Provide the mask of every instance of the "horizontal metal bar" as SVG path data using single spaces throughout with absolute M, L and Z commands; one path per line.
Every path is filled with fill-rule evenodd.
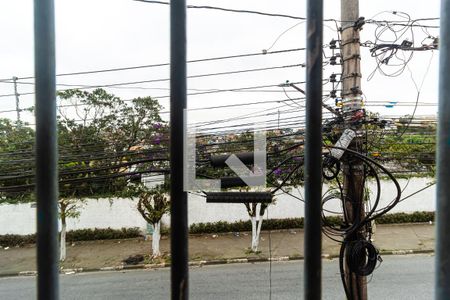
M 226 177 L 220 179 L 221 181 L 221 188 L 223 189 L 235 187 L 243 187 L 247 186 L 247 185 L 244 180 L 243 180 L 239 177 Z
M 228 154 L 226 155 L 219 155 L 210 157 L 210 162 L 211 166 L 216 167 L 225 167 L 227 166 L 226 162 L 229 157 L 234 154 Z M 245 152 L 243 153 L 239 153 L 235 154 L 244 164 L 249 165 L 247 164 L 252 164 L 254 163 L 254 159 L 255 153 L 253 152 Z M 258 153 L 256 154 L 265 155 L 265 153 Z
M 271 203 L 273 197 L 272 193 L 268 192 L 208 192 L 206 198 L 208 203 Z

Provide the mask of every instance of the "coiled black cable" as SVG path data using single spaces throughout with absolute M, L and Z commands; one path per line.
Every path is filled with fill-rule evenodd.
M 369 241 L 365 240 L 357 240 L 346 243 L 346 256 L 347 264 L 351 272 L 352 272 L 359 276 L 366 276 L 370 275 L 374 271 L 379 257 L 379 253 L 375 246 Z

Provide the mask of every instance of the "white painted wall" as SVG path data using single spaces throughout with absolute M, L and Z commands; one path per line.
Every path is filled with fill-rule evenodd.
M 107 228 L 138 227 L 145 231 L 146 226 L 145 222 L 136 209 L 137 202 L 129 199 L 116 199 L 110 203 L 109 199 L 88 199 L 79 218 L 68 220 L 68 230 L 87 228 Z M 248 220 L 248 216 L 244 204 L 206 204 L 206 199 L 200 196 L 189 194 L 189 224 L 207 222 Z M 0 234 L 29 234 L 36 232 L 36 210 L 29 204 L 23 204 L 13 205 L 5 204 L 0 206 Z M 304 216 L 304 203 L 288 195 L 284 194 L 276 197 L 276 204 L 268 207 L 269 218 L 291 218 Z M 419 193 L 398 204 L 391 212 L 435 211 L 435 185 Z M 402 196 L 406 196 L 426 186 L 433 179 L 429 178 L 413 178 L 409 180 L 399 179 L 400 186 L 405 189 Z M 383 181 L 380 205 L 384 206 L 390 202 L 395 195 L 395 188 L 393 184 Z M 337 200 L 325 207 L 331 210 L 340 210 L 340 205 Z M 300 188 L 291 190 L 294 195 L 302 197 L 304 190 Z M 162 223 L 167 226 L 169 222 L 169 217 L 165 216 Z M 369 187 L 374 190 L 375 185 L 371 183 Z
M 145 228 L 146 223 L 136 209 L 136 205 L 137 201 L 133 201 L 129 199 L 117 199 L 111 202 L 107 199 L 88 199 L 83 207 L 79 219 L 67 219 L 67 226 L 68 230 L 87 228 L 105 228 L 109 227 L 113 228 L 132 227 L 136 227 Z M 31 204 L 18 204 L 16 205 L 0 205 L 0 234 L 28 234 L 36 232 L 36 208 Z

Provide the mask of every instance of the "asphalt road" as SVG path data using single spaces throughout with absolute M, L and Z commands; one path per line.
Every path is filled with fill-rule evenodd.
M 139 270 L 135 271 L 84 273 L 61 276 L 61 299 L 170 299 L 170 272 L 168 268 L 159 270 Z M 237 264 L 214 266 L 208 266 L 192 268 L 190 272 L 190 299 L 269 299 L 269 263 L 260 263 L 258 264 Z M 416 255 L 414 256 L 383 256 L 384 260 L 380 267 L 376 270 L 368 285 L 370 299 L 433 299 L 434 257 L 426 255 Z M 292 262 L 272 262 L 272 299 L 303 299 L 303 260 Z M 35 299 L 36 277 L 12 277 L 10 278 L 0 278 L 0 299 Z M 324 260 L 322 277 L 323 299 L 345 299 L 340 280 L 337 260 Z

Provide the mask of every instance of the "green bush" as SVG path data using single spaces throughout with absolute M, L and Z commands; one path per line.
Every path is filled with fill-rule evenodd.
M 9 247 L 22 246 L 26 244 L 32 244 L 36 242 L 36 236 L 35 234 L 25 235 L 9 234 L 5 234 L 7 235 L 0 235 L 0 246 L 5 247 Z
M 251 223 L 249 219 L 248 221 L 239 221 L 230 223 L 228 222 L 221 221 L 213 223 L 195 223 L 190 226 L 190 234 L 215 233 L 236 232 L 247 231 L 251 231 Z M 432 221 L 434 221 L 434 212 L 416 212 L 412 213 L 398 213 L 388 214 L 376 219 L 377 224 L 415 223 L 422 223 Z M 262 230 L 275 230 L 286 229 L 303 228 L 304 224 L 304 218 L 289 218 L 285 219 L 263 219 Z M 342 218 L 335 216 L 327 216 L 326 219 L 327 224 L 335 226 L 342 224 Z
M 430 222 L 430 221 L 434 222 L 435 213 L 433 212 L 429 212 L 421 211 L 423 212 L 403 213 L 399 213 L 387 214 L 375 220 L 379 224 L 385 224 L 406 223 L 417 223 Z
M 130 238 L 134 238 L 142 236 L 139 228 L 135 227 L 136 228 L 132 228 L 112 229 L 111 228 L 101 229 L 97 228 L 93 229 L 82 229 L 70 231 L 67 232 L 66 237 L 67 242 L 97 240 L 122 239 Z M 23 246 L 23 245 L 36 243 L 36 234 L 25 235 L 7 234 L 5 235 L 0 235 L 0 246 L 4 247 L 8 247 Z
M 67 232 L 66 238 L 68 242 L 78 241 L 99 240 L 122 239 L 139 237 L 142 236 L 139 228 L 135 227 L 133 228 L 110 229 L 112 228 L 101 229 L 97 228 L 93 229 L 81 229 Z
M 190 226 L 190 234 L 214 233 L 237 232 L 248 231 L 252 231 L 251 222 L 249 219 L 248 221 L 239 221 L 230 223 L 228 222 L 221 221 L 213 223 L 197 223 Z M 264 220 L 262 224 L 262 230 L 273 230 L 282 229 L 299 228 L 303 228 L 303 218 L 290 218 L 286 219 L 274 219 Z

